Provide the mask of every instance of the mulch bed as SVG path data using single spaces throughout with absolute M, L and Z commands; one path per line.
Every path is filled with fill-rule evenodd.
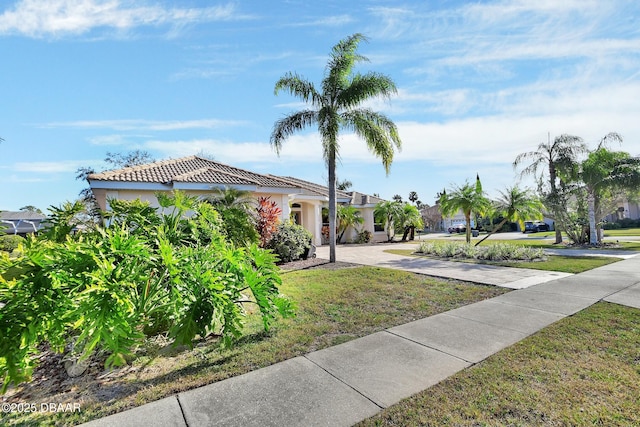
M 281 264 L 279 266 L 283 272 L 287 272 L 292 271 L 310 269 L 323 269 L 334 270 L 346 268 L 350 268 L 359 266 L 359 264 L 350 263 L 346 262 L 339 262 L 331 263 L 327 260 L 318 258 L 309 258 L 305 260 L 299 260 Z

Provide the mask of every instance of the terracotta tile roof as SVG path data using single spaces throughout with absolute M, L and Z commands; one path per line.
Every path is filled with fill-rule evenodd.
M 190 156 L 181 158 L 162 161 L 89 175 L 88 179 L 96 181 L 107 181 L 153 183 L 168 184 L 174 182 L 188 182 L 210 184 L 249 185 L 256 185 L 266 187 L 288 188 L 292 186 L 288 183 L 269 175 L 263 175 L 241 169 L 196 156 Z
M 288 176 L 284 177 L 273 177 L 285 181 L 296 187 L 300 188 L 305 192 L 302 194 L 313 195 L 318 195 L 328 197 L 328 187 L 316 184 L 311 182 Z M 350 199 L 351 197 L 349 194 L 341 190 L 337 190 L 336 195 L 337 199 Z

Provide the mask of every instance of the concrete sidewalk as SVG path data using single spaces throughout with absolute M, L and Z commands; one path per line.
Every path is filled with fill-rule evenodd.
M 85 424 L 91 426 L 350 426 L 411 395 L 428 388 L 455 373 L 517 342 L 550 324 L 603 300 L 640 308 L 640 256 L 579 274 L 548 281 L 444 313 L 393 328 L 223 381 L 175 395 L 162 400 Z M 379 261 L 383 263 L 400 264 L 396 259 Z

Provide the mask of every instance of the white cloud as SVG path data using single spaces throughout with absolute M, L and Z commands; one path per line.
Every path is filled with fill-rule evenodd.
M 68 161 L 45 162 L 19 162 L 14 165 L 12 170 L 19 172 L 42 173 L 60 173 L 75 172 L 80 167 L 96 162 L 93 160 L 66 160 Z
M 146 150 L 158 151 L 169 157 L 178 157 L 192 155 L 202 152 L 213 155 L 216 160 L 227 163 L 250 162 L 315 162 L 322 158 L 319 139 L 316 135 L 294 135 L 285 142 L 279 157 L 268 142 L 241 142 L 221 141 L 210 139 L 202 139 L 175 141 L 149 141 L 144 144 Z
M 223 20 L 240 19 L 244 17 L 236 15 L 235 8 L 232 3 L 204 8 L 167 8 L 157 4 L 152 4 L 139 6 L 140 2 L 135 2 L 124 0 L 21 0 L 12 8 L 5 11 L 0 17 L 0 34 L 21 34 L 31 37 L 42 37 L 46 35 L 60 36 L 67 34 L 83 34 L 95 28 L 111 28 L 119 30 L 125 30 L 141 26 L 173 25 L 178 26 L 190 23 Z
M 245 121 L 222 120 L 216 119 L 183 120 L 163 121 L 130 119 L 128 120 L 107 120 L 85 121 L 57 122 L 52 122 L 40 125 L 44 127 L 55 128 L 104 128 L 118 130 L 167 131 L 193 129 L 213 129 L 225 127 L 246 125 Z

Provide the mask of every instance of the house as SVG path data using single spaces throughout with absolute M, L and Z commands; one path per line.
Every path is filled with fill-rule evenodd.
M 295 178 L 261 174 L 238 168 L 197 156 L 189 156 L 88 175 L 88 182 L 101 210 L 109 210 L 108 199 L 134 200 L 138 199 L 149 202 L 151 206 L 159 207 L 155 193 L 180 190 L 192 195 L 203 197 L 209 195 L 212 189 L 228 187 L 252 192 L 256 199 L 260 197 L 270 197 L 282 211 L 281 220 L 290 219 L 310 231 L 313 237 L 313 243 L 317 245 L 323 244 L 322 228 L 327 223 L 323 219 L 323 207 L 328 207 L 328 187 Z M 374 242 L 386 240 L 385 231 L 375 231 L 373 211 L 376 203 L 382 199 L 355 192 L 346 192 L 337 190 L 337 204 L 350 204 L 360 211 L 364 219 L 363 228 L 372 232 Z M 356 235 L 356 230 L 348 230 L 344 237 L 350 240 Z
M 32 233 L 36 233 L 43 228 L 43 223 L 46 218 L 46 215 L 37 212 L 27 211 L 0 211 L 0 230 L 6 234 L 15 234 L 23 236 Z

